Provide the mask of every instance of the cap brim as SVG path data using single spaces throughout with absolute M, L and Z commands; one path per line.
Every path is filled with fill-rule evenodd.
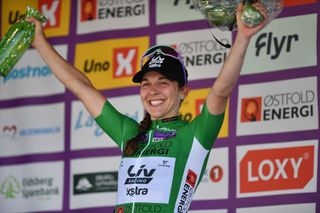
M 139 71 L 133 76 L 132 81 L 135 83 L 140 83 L 144 74 L 147 72 L 145 71 L 141 70 Z

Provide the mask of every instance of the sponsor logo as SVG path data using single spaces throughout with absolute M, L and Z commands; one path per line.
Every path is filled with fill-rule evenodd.
M 9 137 L 12 139 L 13 139 L 17 136 L 18 137 L 32 137 L 46 135 L 56 134 L 61 133 L 61 127 L 57 126 L 47 127 L 25 128 L 20 129 L 14 124 L 10 125 L 4 125 L 1 129 L 1 131 L 0 138 L 1 136 L 5 137 Z
M 124 213 L 124 207 L 117 207 L 116 212 L 119 213 Z
M 137 171 L 134 171 L 137 169 L 134 169 L 135 165 L 131 165 L 128 169 L 127 173 L 130 178 L 127 178 L 125 182 L 125 184 L 147 184 L 151 182 L 153 178 L 152 177 L 156 170 L 157 169 L 152 169 L 148 170 L 148 169 L 144 167 L 147 165 L 141 165 Z
M 1 181 L 0 188 L 0 193 L 5 197 L 3 198 L 9 199 L 13 199 L 15 198 L 17 194 L 21 192 L 21 186 L 19 182 L 15 177 L 11 176 L 9 177 L 7 177 L 2 183 Z
M 143 150 L 144 148 L 142 147 L 138 150 L 137 151 L 134 155 L 136 156 L 149 155 L 158 155 L 156 156 L 163 155 L 168 155 L 171 145 L 172 147 L 172 142 L 170 141 L 163 141 L 160 143 L 151 143 L 148 147 L 148 149 Z M 147 136 L 144 141 L 146 142 L 147 140 Z
M 304 146 L 280 148 L 255 150 L 249 150 L 242 159 L 240 163 L 240 193 L 244 193 L 268 191 L 298 189 L 303 189 L 314 176 L 314 156 L 315 146 Z
M 296 119 L 310 117 L 314 116 L 314 104 L 316 96 L 313 90 L 307 90 L 305 91 L 297 91 L 286 93 L 271 94 L 261 97 L 243 98 L 241 101 L 241 122 L 247 122 L 268 121 L 277 120 Z
M 181 6 L 181 4 L 183 4 L 190 7 L 190 9 L 194 9 L 194 6 L 193 1 L 189 0 L 184 1 L 186 0 L 181 1 L 183 0 L 174 0 L 173 5 L 174 6 Z
M 61 0 L 39 0 L 38 4 L 38 8 L 41 13 L 45 16 L 47 17 L 47 22 L 43 25 L 47 28 L 59 27 L 60 25 L 61 4 Z M 22 13 L 18 10 L 14 11 L 9 11 L 8 23 L 10 24 L 14 24 L 15 23 L 26 15 L 27 14 Z
M 94 59 L 86 59 L 84 63 L 83 70 L 85 73 L 89 73 L 104 72 L 108 71 L 110 67 L 110 62 L 108 61 L 97 61 Z
M 134 71 L 137 66 L 138 56 L 138 47 L 127 47 L 125 48 L 117 48 L 113 49 L 113 61 L 114 65 L 113 74 L 113 78 L 116 78 L 129 77 L 133 76 L 135 72 Z
M 170 138 L 174 138 L 176 135 L 176 131 L 164 132 L 156 131 L 155 130 L 154 135 L 152 139 L 152 142 L 157 142 L 170 139 Z
M 223 47 L 215 41 L 213 40 L 199 40 L 201 41 L 197 41 L 183 42 L 176 45 L 175 45 L 178 50 L 183 55 L 185 64 L 186 67 L 193 66 L 208 66 L 218 64 L 223 64 L 226 58 L 227 54 L 227 49 Z M 222 42 L 226 43 L 230 43 L 231 42 L 227 39 L 223 38 L 219 38 Z
M 283 36 L 281 38 L 277 37 L 274 37 L 272 32 L 268 32 L 270 33 L 262 33 L 257 37 L 255 45 L 256 49 L 256 53 L 255 54 L 258 58 L 263 50 L 266 55 L 268 55 L 273 60 L 277 59 L 283 52 L 290 53 L 293 47 L 294 43 L 298 42 L 299 40 L 299 35 L 295 34 Z
M 261 111 L 262 106 L 261 101 L 262 103 L 262 98 L 260 97 L 253 97 L 251 98 L 246 98 L 242 99 L 241 108 L 241 122 L 248 122 L 261 121 Z
M 81 20 L 82 22 L 87 21 L 95 20 L 96 19 L 97 1 L 95 0 L 81 0 L 80 6 Z
M 2 128 L 2 133 L 4 134 L 8 134 L 12 137 L 10 138 L 14 138 L 16 134 L 17 130 L 17 126 L 15 125 L 10 125 L 8 126 L 9 125 L 5 126 Z
M 21 11 L 17 10 L 15 12 L 13 11 L 9 11 L 8 22 L 11 25 L 17 22 L 25 16 L 27 14 L 21 14 Z
M 42 199 L 47 198 L 53 196 L 57 196 L 61 193 L 58 187 L 54 185 L 54 179 L 51 177 L 25 177 L 20 180 L 12 176 L 8 176 L 4 181 L 0 182 L 0 193 L 7 199 L 16 199 L 18 195 L 23 197 L 21 198 L 27 199 L 31 199 L 35 198 Z
M 61 4 L 62 4 L 60 0 L 39 0 L 39 8 L 42 14 L 47 17 L 47 22 L 44 23 L 44 27 L 49 28 L 53 28 L 60 27 L 61 11 Z
M 77 115 L 76 122 L 74 125 L 74 129 L 76 130 L 80 130 L 86 128 L 92 128 L 94 129 L 94 133 L 93 133 L 95 137 L 99 137 L 103 135 L 104 133 L 100 127 L 97 124 L 93 118 L 93 117 L 88 114 L 87 111 L 81 110 L 80 110 Z
M 74 195 L 85 194 L 93 193 L 108 192 L 116 192 L 117 190 L 118 173 L 116 172 L 102 172 L 98 173 L 94 173 L 78 174 L 73 176 L 74 181 L 73 192 Z
M 223 168 L 219 165 L 215 165 L 217 166 L 213 166 L 210 170 L 210 179 L 215 183 L 219 182 L 223 177 Z
M 154 168 L 149 170 L 150 169 L 144 168 L 147 166 L 145 165 L 141 165 L 138 170 L 135 169 L 135 165 L 132 165 L 128 168 L 127 175 L 130 177 L 125 180 L 125 184 L 128 185 L 135 185 L 134 187 L 129 187 L 125 190 L 127 191 L 126 196 L 130 196 L 132 197 L 142 195 L 147 195 L 149 191 L 149 189 L 147 188 L 142 188 L 136 185 L 139 184 L 146 185 L 147 185 L 152 181 L 153 177 L 153 174 L 157 171 Z
M 196 116 L 200 114 L 204 104 L 205 100 L 206 99 L 196 99 L 195 102 L 195 114 Z
M 194 107 L 192 107 L 194 112 L 194 113 L 187 112 L 182 114 L 180 114 L 182 120 L 188 121 L 189 122 L 193 120 L 194 118 L 195 117 L 200 114 L 205 101 L 205 98 L 200 98 L 202 99 L 195 99 L 194 102 Z M 190 101 L 184 101 L 183 104 L 189 104 L 188 102 Z
M 133 212 L 137 212 L 154 213 L 159 213 L 163 212 L 162 209 L 162 207 L 158 205 L 147 205 L 143 204 L 135 203 L 134 207 L 134 211 L 133 211 L 132 206 L 121 206 L 116 208 L 115 212 L 118 213 Z
M 191 170 L 189 168 L 187 175 L 185 183 L 183 187 L 183 191 L 181 196 L 179 199 L 179 203 L 177 207 L 176 211 L 180 213 L 187 212 L 188 209 L 191 203 L 194 191 L 194 189 L 197 179 L 197 174 Z
M 113 1 L 81 0 L 80 6 L 81 12 L 80 10 L 81 16 L 81 22 L 85 22 L 93 20 L 113 19 L 128 18 L 137 17 L 146 14 L 146 6 L 144 0 L 140 1 Z
M 47 78 L 52 76 L 52 73 L 48 66 L 37 67 L 27 66 L 28 67 L 16 68 L 12 69 L 6 78 L 3 78 L 2 82 L 5 83 L 6 83 L 12 80 L 22 80 L 36 78 Z

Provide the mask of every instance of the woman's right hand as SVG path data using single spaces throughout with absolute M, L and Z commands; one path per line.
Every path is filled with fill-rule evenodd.
M 46 40 L 46 37 L 44 33 L 43 27 L 41 22 L 34 17 L 33 17 L 26 18 L 27 21 L 34 24 L 35 26 L 35 36 L 33 41 L 31 45 L 32 47 L 37 48 L 41 45 L 42 42 Z

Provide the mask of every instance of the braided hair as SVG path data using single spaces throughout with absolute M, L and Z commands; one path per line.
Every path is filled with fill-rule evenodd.
M 140 123 L 139 128 L 139 132 L 136 136 L 131 139 L 127 141 L 126 146 L 124 150 L 124 155 L 127 156 L 131 156 L 135 153 L 138 148 L 139 144 L 139 142 L 141 139 L 149 129 L 151 125 L 151 117 L 149 113 L 146 113 L 144 118 L 143 119 Z

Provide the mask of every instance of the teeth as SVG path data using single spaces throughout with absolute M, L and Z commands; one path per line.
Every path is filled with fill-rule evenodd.
M 159 105 L 164 102 L 161 100 L 152 100 L 154 101 L 150 101 L 151 105 L 154 106 Z

